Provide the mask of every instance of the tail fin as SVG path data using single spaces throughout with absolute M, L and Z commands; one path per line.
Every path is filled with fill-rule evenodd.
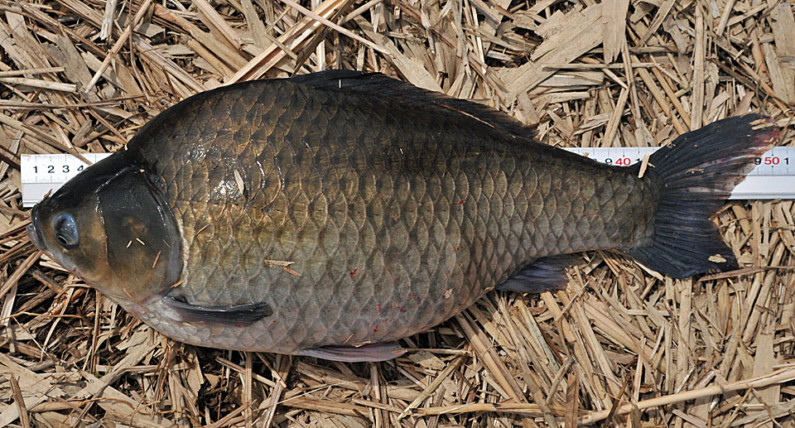
M 628 253 L 649 268 L 677 278 L 682 278 L 712 270 L 724 271 L 737 268 L 737 262 L 730 248 L 723 243 L 717 228 L 710 218 L 724 203 L 733 189 L 754 167 L 753 159 L 766 151 L 778 137 L 778 130 L 769 118 L 754 114 L 725 119 L 679 137 L 669 145 L 655 152 L 649 159 L 650 166 L 662 182 L 660 200 L 654 221 L 654 235 L 652 241 L 644 245 L 629 249 Z

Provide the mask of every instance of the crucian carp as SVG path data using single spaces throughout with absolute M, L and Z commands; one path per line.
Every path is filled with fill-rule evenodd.
M 310 356 L 343 361 L 389 360 L 402 352 L 397 340 L 433 327 L 463 310 L 493 288 L 532 293 L 566 286 L 566 255 L 594 249 L 617 250 L 662 273 L 676 278 L 736 268 L 737 262 L 710 218 L 754 165 L 752 161 L 774 143 L 779 132 L 769 119 L 758 115 L 732 117 L 683 135 L 651 156 L 642 178 L 638 166 L 609 166 L 535 141 L 533 129 L 485 106 L 423 90 L 376 73 L 330 71 L 292 78 L 245 82 L 201 93 L 174 105 L 145 125 L 122 150 L 89 168 L 33 208 L 29 234 L 33 243 L 62 265 L 158 331 L 174 339 L 201 346 Z

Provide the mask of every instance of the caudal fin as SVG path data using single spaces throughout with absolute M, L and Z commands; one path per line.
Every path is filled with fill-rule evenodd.
M 663 182 L 659 206 L 654 219 L 654 236 L 650 243 L 630 249 L 628 253 L 649 268 L 673 277 L 682 278 L 713 270 L 725 271 L 737 268 L 737 262 L 730 248 L 722 242 L 718 229 L 710 218 L 724 203 L 733 189 L 754 167 L 753 159 L 766 151 L 778 137 L 779 133 L 771 119 L 760 115 L 753 114 L 725 119 L 679 137 L 672 143 L 654 153 L 649 160 L 650 167 Z

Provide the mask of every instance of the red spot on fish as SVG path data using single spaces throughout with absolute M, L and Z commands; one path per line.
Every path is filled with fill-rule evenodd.
M 381 303 L 378 303 L 377 305 L 377 309 L 379 314 L 382 312 Z
M 464 204 L 464 200 L 460 200 L 458 203 L 459 205 L 463 205 Z
M 400 306 L 397 306 L 397 307 L 401 313 L 403 313 L 407 312 L 407 310 Z
M 382 194 L 380 194 L 380 198 L 384 198 L 384 195 Z
M 376 326 L 373 330 L 373 331 L 375 334 L 378 330 L 378 326 Z
M 269 327 L 272 327 L 277 321 L 275 318 L 270 324 Z
M 350 271 L 350 275 L 352 279 L 354 275 L 358 272 L 358 268 L 353 269 L 355 270 Z
M 417 294 L 411 294 L 411 299 L 415 301 L 418 301 L 419 300 L 417 296 L 415 295 Z

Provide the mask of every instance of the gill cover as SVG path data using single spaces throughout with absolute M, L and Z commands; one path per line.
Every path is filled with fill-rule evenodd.
M 104 184 L 97 192 L 98 205 L 106 237 L 107 261 L 113 276 L 112 292 L 121 291 L 128 298 L 134 301 L 140 301 L 155 294 L 164 294 L 178 281 L 181 273 L 181 241 L 178 227 L 174 216 L 161 192 L 152 182 L 144 169 L 132 166 L 122 171 Z

